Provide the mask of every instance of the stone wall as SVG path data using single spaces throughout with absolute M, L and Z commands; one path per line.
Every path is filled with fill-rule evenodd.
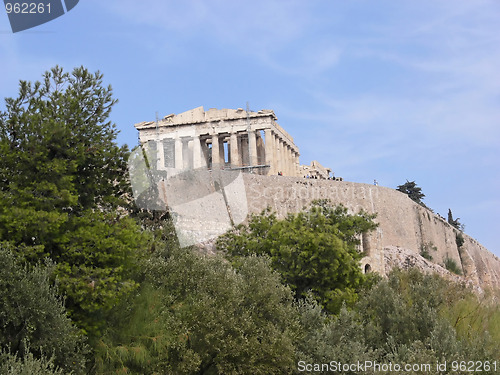
M 458 249 L 456 238 L 458 231 L 440 217 L 429 210 L 415 203 L 404 194 L 390 188 L 352 182 L 325 180 L 314 180 L 282 176 L 264 176 L 244 174 L 244 179 L 249 213 L 259 213 L 269 205 L 281 218 L 288 213 L 300 211 L 316 199 L 330 199 L 333 204 L 344 204 L 353 214 L 362 209 L 370 213 L 377 213 L 378 229 L 362 239 L 362 250 L 367 255 L 363 261 L 363 267 L 368 264 L 370 269 L 385 275 L 389 270 L 389 266 L 385 260 L 385 253 L 395 248 L 399 248 L 409 250 L 418 255 L 423 247 L 427 248 L 435 263 L 442 266 L 446 258 L 451 258 L 462 268 L 466 279 L 482 287 L 500 287 L 500 259 L 472 238 L 464 234 L 464 244 Z

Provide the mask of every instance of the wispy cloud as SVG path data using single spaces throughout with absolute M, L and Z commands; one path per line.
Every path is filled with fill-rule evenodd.
M 238 2 L 223 0 L 206 1 L 188 0 L 180 2 L 174 1 L 148 0 L 139 2 L 132 0 L 108 0 L 104 2 L 96 2 L 96 6 L 100 6 L 130 22 L 166 32 L 173 33 L 184 40 L 203 37 L 204 41 L 209 39 L 214 46 L 224 46 L 239 55 L 243 55 L 281 74 L 290 75 L 306 74 L 308 76 L 317 75 L 334 66 L 339 61 L 340 49 L 329 42 L 320 38 L 313 41 L 303 40 L 309 29 L 315 22 L 310 3 L 297 0 L 290 0 L 285 3 L 279 0 L 259 0 L 251 2 Z M 283 60 L 283 55 L 289 56 Z
M 375 126 L 381 132 L 405 135 L 409 142 L 417 131 L 433 142 L 436 148 L 451 142 L 465 143 L 469 147 L 498 146 L 500 138 L 500 108 L 497 103 L 500 98 L 500 76 L 497 71 L 500 64 L 500 35 L 497 30 L 500 17 L 500 6 L 490 1 L 483 1 L 478 4 L 458 1 L 452 4 L 447 2 L 435 2 L 425 14 L 410 7 L 382 27 L 366 27 L 367 34 L 343 36 L 347 40 L 351 39 L 350 48 L 345 53 L 340 65 L 369 59 L 370 63 L 380 62 L 385 75 L 391 78 L 391 71 L 400 72 L 401 77 L 379 88 L 359 85 L 354 93 L 343 93 L 342 90 L 319 84 L 312 86 L 308 94 L 321 104 L 314 113 L 305 113 L 303 117 L 315 117 L 324 124 L 349 124 L 360 133 L 367 132 Z M 373 74 L 379 73 L 374 69 Z M 426 7 L 419 3 L 419 7 Z

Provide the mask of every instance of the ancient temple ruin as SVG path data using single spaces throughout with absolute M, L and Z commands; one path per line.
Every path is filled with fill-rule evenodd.
M 156 151 L 157 159 L 157 170 L 174 171 L 202 168 L 213 169 L 245 169 L 261 175 L 271 175 L 300 176 L 299 151 L 292 138 L 277 122 L 277 118 L 273 110 L 261 110 L 257 112 L 247 111 L 241 108 L 237 109 L 210 109 L 206 112 L 202 106 L 177 115 L 173 114 L 166 116 L 161 120 L 139 123 L 135 125 L 139 132 L 140 144 L 147 144 L 148 149 Z

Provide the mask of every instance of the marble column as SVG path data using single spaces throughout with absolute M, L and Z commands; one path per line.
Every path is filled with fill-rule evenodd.
M 164 169 L 165 162 L 164 161 L 165 156 L 164 153 L 163 140 L 158 140 L 156 145 L 157 153 L 156 158 L 157 156 L 157 169 Z
M 286 164 L 286 155 L 285 150 L 286 146 L 284 140 L 280 139 L 279 142 L 280 146 L 280 159 L 281 163 L 280 170 L 282 173 L 282 174 L 286 176 L 287 175 Z
M 193 139 L 193 168 L 195 169 L 199 168 L 206 167 L 205 158 L 203 154 L 201 142 L 201 140 L 199 136 L 194 136 Z
M 286 149 L 286 145 L 283 139 L 280 140 L 280 144 L 281 162 L 281 171 L 285 177 L 286 176 L 288 175 L 287 170 Z
M 175 139 L 175 168 L 181 170 L 182 170 L 184 166 L 183 157 L 183 143 L 182 138 L 178 137 L 176 138 Z
M 163 167 L 168 168 L 174 168 L 175 166 L 175 158 L 174 139 L 170 138 L 165 138 L 162 140 L 162 144 L 161 146 L 163 149 L 163 159 L 162 163 Z
M 238 144 L 238 140 L 237 133 L 235 132 L 230 134 L 230 159 L 231 167 L 236 168 L 234 167 L 239 167 L 241 166 L 240 161 L 240 157 Z
M 277 169 L 275 174 L 276 174 L 281 171 L 282 166 L 281 149 L 280 141 L 279 136 L 278 134 L 275 134 L 274 140 L 275 160 L 276 169 Z
M 286 172 L 287 176 L 292 176 L 292 149 L 288 143 L 285 147 L 286 155 Z
M 250 164 L 249 152 L 248 141 L 248 136 L 245 136 L 242 134 L 240 134 L 244 136 L 239 136 L 239 140 L 238 144 L 239 148 L 240 164 L 242 166 L 249 166 Z
M 276 173 L 275 169 L 274 144 L 274 135 L 271 129 L 265 129 L 265 164 L 270 165 L 268 172 L 269 175 L 272 175 Z
M 213 135 L 212 136 L 212 169 L 220 169 L 222 163 L 220 159 L 220 153 L 219 138 L 219 134 L 215 134 Z
M 295 152 L 295 156 L 294 163 L 295 176 L 300 177 L 300 170 L 299 153 L 297 152 Z
M 248 133 L 248 138 L 249 158 L 250 156 L 249 164 L 250 166 L 254 166 L 258 165 L 257 145 L 256 134 L 254 130 L 249 130 Z
M 226 151 L 224 146 L 224 142 L 228 142 L 226 140 L 226 136 L 222 136 L 222 138 L 219 138 L 219 160 L 223 170 L 225 167 L 226 155 Z

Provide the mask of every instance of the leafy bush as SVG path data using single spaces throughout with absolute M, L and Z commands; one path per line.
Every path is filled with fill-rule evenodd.
M 360 296 L 360 300 L 349 310 L 342 308 L 339 316 L 329 317 L 323 313 L 314 300 L 304 301 L 299 304 L 301 323 L 305 333 L 297 343 L 297 358 L 308 363 L 329 363 L 332 359 L 344 363 L 352 363 L 370 361 L 382 364 L 432 364 L 431 371 L 416 371 L 404 372 L 410 374 L 437 374 L 435 363 L 454 360 L 459 361 L 476 361 L 495 360 L 499 353 L 499 337 L 493 338 L 485 330 L 492 328 L 497 334 L 500 330 L 493 327 L 500 317 L 500 309 L 496 302 L 481 307 L 481 300 L 471 290 L 461 285 L 447 281 L 436 275 L 425 275 L 416 270 L 405 271 L 393 270 L 387 279 L 382 280 Z M 380 373 L 369 369 L 362 374 L 374 374 Z M 313 373 L 332 374 L 328 371 L 312 372 Z M 464 333 L 471 331 L 472 335 L 468 336 Z M 482 373 L 493 374 L 493 370 Z
M 465 285 L 453 285 L 451 287 L 439 292 L 445 296 L 445 302 L 440 310 L 442 315 L 447 319 L 456 331 L 458 336 L 463 340 L 471 343 L 476 350 L 476 357 L 485 359 L 492 358 L 499 358 L 500 354 L 500 306 L 498 302 L 500 293 L 497 291 L 486 290 L 481 295 Z
M 421 245 L 420 255 L 426 259 L 432 262 L 433 258 L 430 251 L 430 250 L 437 251 L 437 247 L 435 246 L 430 242 L 426 243 Z
M 343 302 L 353 303 L 365 280 L 365 275 L 361 272 L 359 261 L 363 255 L 358 251 L 359 235 L 374 229 L 377 225 L 373 222 L 374 216 L 361 211 L 358 215 L 350 215 L 344 206 L 330 207 L 326 201 L 316 201 L 309 210 L 296 214 L 291 214 L 279 221 L 269 210 L 251 217 L 247 226 L 240 225 L 217 240 L 217 248 L 225 252 L 236 264 L 243 258 L 253 254 L 270 256 L 272 267 L 280 273 L 284 282 L 294 290 L 297 298 L 304 297 L 310 290 L 324 308 L 333 313 L 338 313 Z
M 465 240 L 462 233 L 461 232 L 457 232 L 456 235 L 456 243 L 459 251 L 465 242 Z
M 11 354 L 5 351 L 0 351 L 0 374 L 19 375 L 65 375 L 74 373 L 72 372 L 65 372 L 54 364 L 54 358 L 46 359 L 45 357 L 37 358 L 30 352 L 29 352 L 22 358 L 16 355 Z
M 459 267 L 454 259 L 447 257 L 444 260 L 444 265 L 446 269 L 458 275 L 462 275 L 462 271 L 460 267 Z
M 243 259 L 236 269 L 220 256 L 206 257 L 187 249 L 162 250 L 147 263 L 147 279 L 136 299 L 124 318 L 125 325 L 117 332 L 109 332 L 97 348 L 98 353 L 97 366 L 100 372 L 117 371 L 140 374 L 189 374 L 193 373 L 220 374 L 277 374 L 290 373 L 294 367 L 294 343 L 298 330 L 298 318 L 290 289 L 280 283 L 280 276 L 271 270 L 268 259 L 253 256 Z
M 72 325 L 71 320 L 66 316 L 66 312 L 61 299 L 57 294 L 57 289 L 50 283 L 50 277 L 52 265 L 45 267 L 39 265 L 29 268 L 18 263 L 9 247 L 4 244 L 0 244 L 0 300 L 0 346 L 7 349 L 22 362 L 31 351 L 34 357 L 41 360 L 44 355 L 53 356 L 54 364 L 67 371 L 82 372 L 85 366 L 86 347 L 78 329 Z M 18 360 L 10 359 L 15 362 Z
M 356 310 L 348 310 L 345 306 L 341 308 L 340 313 L 336 316 L 330 316 L 325 313 L 313 296 L 309 296 L 298 302 L 298 308 L 300 319 L 302 334 L 296 342 L 296 353 L 297 361 L 303 361 L 306 363 L 328 363 L 333 360 L 345 363 L 352 363 L 368 361 L 376 357 L 376 353 L 367 345 L 364 333 L 363 323 L 358 318 Z M 331 372 L 326 371 L 321 373 L 331 374 Z M 296 371 L 299 374 L 304 372 Z M 313 372 L 315 375 L 319 372 Z

